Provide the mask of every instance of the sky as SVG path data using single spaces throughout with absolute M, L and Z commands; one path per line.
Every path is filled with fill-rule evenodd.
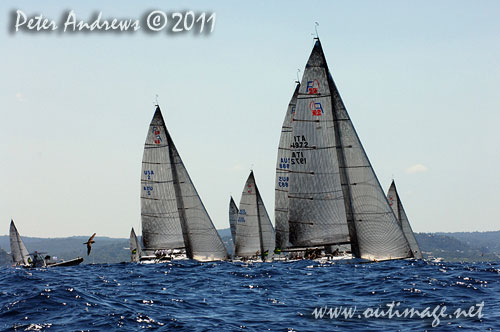
M 316 21 L 329 68 L 384 191 L 394 178 L 414 232 L 499 231 L 500 176 L 497 168 L 500 163 L 499 99 L 500 73 L 500 2 L 496 1 L 250 1 L 119 1 L 73 1 L 20 1 L 2 1 L 0 5 L 0 222 L 0 234 L 7 234 L 11 217 L 23 236 L 61 237 L 96 233 L 100 236 L 127 238 L 132 226 L 140 234 L 140 178 L 143 147 L 157 97 L 174 142 L 214 224 L 219 229 L 228 227 L 228 207 L 230 194 L 238 201 L 251 168 L 269 214 L 274 221 L 274 183 L 276 156 L 282 122 L 295 85 L 298 68 L 302 72 L 312 48 Z M 174 12 L 217 13 L 212 33 L 146 33 L 145 17 L 154 10 Z M 110 32 L 62 33 L 64 20 L 71 9 L 79 20 L 87 20 L 100 11 L 103 18 L 130 18 L 140 20 L 141 30 L 125 33 Z M 16 9 L 31 17 L 41 14 L 59 24 L 58 31 L 14 31 Z

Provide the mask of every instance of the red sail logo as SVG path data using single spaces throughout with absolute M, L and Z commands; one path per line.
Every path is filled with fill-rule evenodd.
M 152 132 L 155 137 L 154 138 L 154 143 L 156 144 L 160 144 L 162 140 L 162 139 L 160 135 L 160 128 L 155 126 L 153 127 L 152 128 Z
M 308 94 L 317 94 L 319 90 L 319 81 L 315 79 L 315 80 L 307 82 L 306 90 Z
M 317 102 L 311 101 L 309 107 L 311 111 L 313 116 L 321 116 L 324 112 L 322 106 L 320 102 Z

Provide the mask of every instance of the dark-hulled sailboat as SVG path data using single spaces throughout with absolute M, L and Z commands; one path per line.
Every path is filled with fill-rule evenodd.
M 289 250 L 313 248 L 323 248 L 326 253 L 338 246 L 349 244 L 352 255 L 357 258 L 372 260 L 383 260 L 413 257 L 408 243 L 369 161 L 329 71 L 320 41 L 316 37 L 316 41 L 306 66 L 301 82 L 291 102 L 284 122 L 278 155 L 276 175 L 276 215 L 277 239 L 280 246 Z M 290 112 L 296 97 L 295 112 Z M 288 122 L 288 114 L 293 114 Z
M 226 249 L 205 208 L 195 188 L 167 129 L 159 106 L 157 104 L 154 116 L 149 126 L 143 154 L 141 179 L 141 212 L 143 245 L 147 255 L 151 256 L 155 254 L 178 250 L 185 251 L 187 258 L 202 261 L 226 260 L 228 256 Z
M 234 256 L 246 259 L 260 259 L 264 261 L 270 258 L 275 248 L 275 232 L 265 207 L 261 196 L 255 181 L 254 174 L 252 170 L 245 184 L 240 202 L 235 237 L 235 249 Z
M 29 253 L 26 247 L 23 242 L 21 237 L 12 219 L 10 225 L 9 237 L 11 249 L 11 253 L 14 266 L 19 266 L 28 268 L 39 267 L 48 267 L 67 266 L 71 266 L 78 265 L 83 262 L 83 258 L 79 257 L 69 260 L 65 261 L 63 260 L 55 262 L 56 261 L 51 261 L 50 256 L 44 257 L 41 252 L 37 252 Z
M 13 221 L 11 219 L 9 234 L 10 243 L 12 259 L 15 266 L 30 266 L 32 261 L 28 251 Z
M 422 259 L 423 257 L 419 246 L 411 227 L 407 216 L 398 193 L 396 187 L 394 180 L 393 180 L 387 194 L 387 196 L 389 203 L 393 209 L 394 213 L 397 218 L 405 236 L 409 244 L 411 250 L 415 259 Z

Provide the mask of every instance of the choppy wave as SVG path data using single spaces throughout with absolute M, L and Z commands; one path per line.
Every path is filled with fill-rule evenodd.
M 0 271 L 0 331 L 136 331 L 142 329 L 165 331 L 177 330 L 182 331 L 333 331 L 338 330 L 371 331 L 421 330 L 454 331 L 461 328 L 465 331 L 500 331 L 500 263 L 431 263 L 420 261 L 397 261 L 367 264 L 322 264 L 310 261 L 247 264 L 222 262 L 214 263 L 200 263 L 189 260 L 169 263 L 152 265 L 123 264 L 103 265 L 86 265 L 48 269 L 22 269 L 7 268 Z M 383 309 L 393 301 L 401 308 L 414 308 L 423 311 L 426 307 L 447 306 L 449 314 L 459 308 L 466 309 L 484 301 L 481 318 L 442 318 L 437 327 L 432 327 L 433 318 L 365 318 L 360 314 L 368 308 Z M 329 318 L 315 319 L 313 313 L 315 307 L 328 308 L 356 306 L 356 315 L 350 318 Z

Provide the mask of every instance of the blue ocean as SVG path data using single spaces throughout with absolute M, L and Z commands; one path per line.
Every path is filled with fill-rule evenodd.
M 106 265 L 86 265 L 48 269 L 6 268 L 0 271 L 0 331 L 7 331 L 231 331 L 457 331 L 500 331 L 500 263 L 437 263 L 407 260 L 364 264 L 357 262 L 325 263 L 306 261 L 245 264 L 228 262 L 206 263 L 179 261 L 162 264 L 140 265 L 129 263 Z

